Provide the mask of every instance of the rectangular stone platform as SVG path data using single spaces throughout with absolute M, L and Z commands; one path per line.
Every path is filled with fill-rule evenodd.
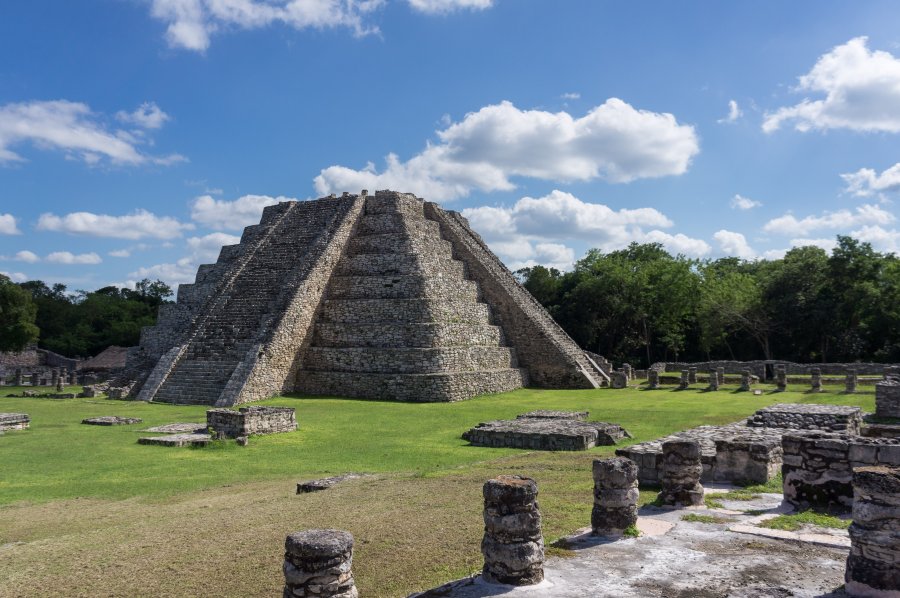
M 116 416 L 101 416 L 99 417 L 83 419 L 81 423 L 89 425 L 109 426 L 122 425 L 130 425 L 140 423 L 144 420 L 140 418 L 132 418 Z
M 20 413 L 0 413 L 0 431 L 27 429 L 30 425 L 30 418 L 28 414 Z
M 748 419 L 747 425 L 751 427 L 776 427 L 800 430 L 814 430 L 838 432 L 846 432 L 858 435 L 862 421 L 862 412 L 859 407 L 816 404 L 777 404 L 759 410 Z
M 586 450 L 595 446 L 613 445 L 622 438 L 627 436 L 627 432 L 619 425 L 603 422 L 585 422 L 573 419 L 565 419 L 541 417 L 537 418 L 522 418 L 514 420 L 499 420 L 481 423 L 464 433 L 462 437 L 473 445 L 480 446 L 518 448 L 538 450 Z
M 208 444 L 211 440 L 210 434 L 188 434 L 173 434 L 164 436 L 148 437 L 142 437 L 137 440 L 139 444 L 175 447 L 196 446 L 202 446 Z
M 229 438 L 234 438 L 256 434 L 269 434 L 291 432 L 297 429 L 296 417 L 294 408 L 253 406 L 251 407 L 243 407 L 238 410 L 226 409 L 211 409 L 207 411 L 207 427 Z

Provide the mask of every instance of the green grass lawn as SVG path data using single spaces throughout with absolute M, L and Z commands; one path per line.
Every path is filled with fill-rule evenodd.
M 0 453 L 4 474 L 0 480 L 0 505 L 24 501 L 37 502 L 78 497 L 162 499 L 179 493 L 244 482 L 348 472 L 405 472 L 423 476 L 438 475 L 470 464 L 527 452 L 522 450 L 471 447 L 459 435 L 481 421 L 511 417 L 535 409 L 589 410 L 591 419 L 620 423 L 640 442 L 701 424 L 725 424 L 775 402 L 823 402 L 859 405 L 869 411 L 875 407 L 872 394 L 844 395 L 836 391 L 816 394 L 765 392 L 761 397 L 727 387 L 718 392 L 659 390 L 522 390 L 455 403 L 414 404 L 328 398 L 282 397 L 262 403 L 297 408 L 298 432 L 253 438 L 246 449 L 230 444 L 224 449 L 177 449 L 136 444 L 140 429 L 169 422 L 205 422 L 205 407 L 156 404 L 100 399 L 56 400 L 0 397 L 0 412 L 27 412 L 31 417 L 31 429 L 0 436 Z M 143 425 L 100 427 L 80 424 L 83 417 L 114 415 L 144 418 Z M 611 453 L 612 446 L 592 450 L 597 455 Z

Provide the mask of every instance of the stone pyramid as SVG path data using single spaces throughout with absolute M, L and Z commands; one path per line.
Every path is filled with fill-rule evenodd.
M 575 344 L 518 282 L 460 215 L 411 195 L 382 190 L 371 196 L 364 192 L 301 202 L 284 202 L 265 209 L 260 224 L 245 228 L 240 244 L 223 247 L 216 264 L 200 266 L 194 283 L 179 285 L 176 303 L 162 306 L 156 326 L 143 329 L 140 346 L 130 350 L 126 374 L 133 383 L 130 396 L 141 400 L 228 406 L 291 392 L 408 401 L 451 401 L 523 387 L 593 388 L 609 379 L 602 367 Z

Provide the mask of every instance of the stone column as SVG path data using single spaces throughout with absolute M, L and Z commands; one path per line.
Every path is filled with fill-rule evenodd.
M 662 490 L 658 496 L 663 505 L 687 506 L 703 504 L 703 488 L 699 481 L 702 474 L 701 449 L 698 442 L 690 440 L 671 440 L 662 443 L 663 459 L 663 474 L 660 481 Z
M 303 597 L 357 598 L 358 594 L 351 570 L 353 546 L 353 536 L 348 532 L 332 529 L 298 531 L 287 536 L 285 543 L 285 554 L 283 568 L 285 583 L 283 594 L 284 598 Z
M 846 375 L 845 386 L 845 393 L 854 393 L 857 391 L 858 381 L 858 373 L 854 370 L 848 370 Z
M 725 379 L 725 368 L 723 367 L 718 367 L 717 369 L 716 367 L 716 372 L 718 383 L 719 387 L 720 386 L 724 385 Z
M 688 380 L 689 384 L 697 384 L 697 367 L 689 367 L 688 370 L 689 374 L 688 375 Z
M 621 535 L 625 529 L 635 525 L 637 520 L 637 502 L 639 497 L 637 464 L 633 461 L 623 457 L 593 460 L 594 504 L 591 517 L 591 523 L 594 535 Z
M 717 391 L 719 388 L 719 382 L 718 373 L 716 369 L 711 369 L 709 373 L 709 390 L 713 391 Z
M 751 374 L 750 370 L 746 369 L 741 371 L 741 382 L 740 391 L 751 391 Z
M 63 378 L 62 376 L 58 378 L 57 382 L 56 391 L 61 393 L 64 389 L 63 384 Z
M 530 478 L 514 475 L 502 475 L 486 482 L 483 487 L 485 532 L 482 543 L 482 552 L 484 556 L 483 579 L 490 583 L 500 583 L 520 586 L 536 584 L 543 580 L 544 547 L 541 528 L 541 517 L 536 499 L 538 491 L 536 482 Z
M 652 370 L 648 370 L 648 388 L 653 389 L 657 389 L 660 387 L 659 378 L 659 372 L 656 370 L 650 369 Z
M 900 379 L 891 377 L 876 383 L 876 397 L 875 401 L 876 405 L 876 417 L 900 418 Z
M 880 466 L 859 467 L 853 471 L 853 522 L 849 529 L 851 544 L 845 575 L 845 590 L 851 596 L 892 598 L 900 595 L 900 534 L 900 468 Z
M 821 368 L 811 368 L 811 392 L 821 392 L 822 389 L 821 384 Z
M 66 385 L 70 383 L 69 372 L 68 368 L 62 368 L 60 375 L 62 382 L 63 385 Z
M 610 384 L 611 388 L 616 389 L 622 389 L 627 387 L 627 375 L 622 371 L 615 371 L 610 373 Z
M 623 364 L 622 368 L 625 373 L 627 380 L 631 380 L 634 379 L 634 374 L 632 366 L 630 364 L 624 363 L 626 364 Z
M 690 375 L 689 370 L 681 370 L 681 377 L 679 387 L 679 389 L 683 390 L 688 388 L 690 384 Z
M 787 386 L 786 377 L 786 370 L 785 366 L 781 365 L 777 365 L 775 373 L 776 381 L 776 386 L 778 391 L 785 391 Z
M 33 372 L 30 377 L 30 383 L 32 387 L 38 386 L 39 382 L 38 381 L 38 374 Z
M 51 371 L 51 386 L 57 386 L 58 384 L 59 379 L 60 375 L 60 372 L 58 368 L 53 368 Z
M 21 369 L 17 368 L 15 371 L 15 378 L 14 382 L 15 386 L 22 386 L 23 384 L 23 374 Z

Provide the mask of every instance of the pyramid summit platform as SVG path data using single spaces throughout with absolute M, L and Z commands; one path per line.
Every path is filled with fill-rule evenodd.
M 292 392 L 405 401 L 452 401 L 524 387 L 596 388 L 609 379 L 601 366 L 574 343 L 469 226 L 463 216 L 408 194 L 379 190 L 373 197 L 364 192 L 301 202 L 285 202 L 265 208 L 260 224 L 245 228 L 240 244 L 223 247 L 216 264 L 200 266 L 194 283 L 180 285 L 176 303 L 161 307 L 157 325 L 143 330 L 139 347 L 130 350 L 126 371 L 131 397 L 148 401 L 228 406 Z

